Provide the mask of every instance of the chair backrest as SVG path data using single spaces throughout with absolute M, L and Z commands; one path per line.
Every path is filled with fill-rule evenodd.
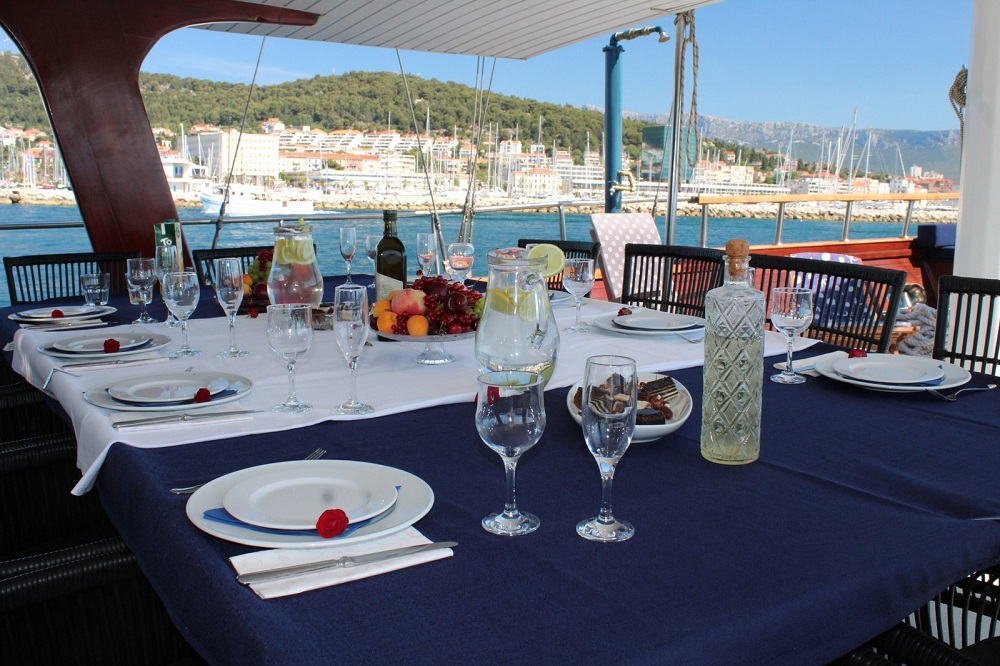
M 721 285 L 723 281 L 724 252 L 717 249 L 685 246 L 627 243 L 625 247 L 621 302 L 664 311 L 703 317 L 705 313 L 705 295 L 708 291 Z
M 612 301 L 620 301 L 624 271 L 625 244 L 632 243 L 657 244 L 663 242 L 652 215 L 644 213 L 603 213 L 591 215 L 592 235 L 593 239 L 601 244 L 600 259 L 602 273 L 608 298 Z
M 240 259 L 244 274 L 262 250 L 274 250 L 272 245 L 264 246 L 250 246 L 233 248 L 199 249 L 192 251 L 192 256 L 200 284 L 204 286 L 210 286 L 214 284 L 215 271 L 214 264 L 214 259 L 231 257 Z
M 947 275 L 939 277 L 938 288 L 939 294 L 934 344 L 932 354 L 934 358 L 948 361 L 971 370 L 1000 376 L 1000 280 Z
M 111 276 L 110 294 L 127 294 L 126 272 L 127 268 L 127 259 L 140 257 L 140 252 L 131 252 L 100 252 L 3 257 L 11 305 L 39 302 L 55 298 L 83 296 L 80 280 L 82 274 L 106 272 Z
M 552 240 L 518 239 L 518 247 L 523 248 L 530 244 L 548 243 L 560 248 L 564 253 L 567 259 L 575 258 L 592 259 L 597 262 L 599 257 L 600 243 L 595 242 Z M 565 291 L 562 282 L 562 271 L 548 279 L 548 289 Z
M 802 252 L 789 255 L 794 258 L 801 258 L 814 259 L 826 261 L 832 261 L 840 263 L 862 264 L 862 259 L 856 256 L 846 254 L 823 252 Z
M 831 261 L 756 254 L 751 254 L 750 264 L 755 270 L 755 285 L 764 292 L 767 299 L 767 311 L 770 312 L 771 291 L 775 286 L 810 287 L 814 293 L 814 315 L 812 323 L 803 335 L 823 340 L 836 345 L 884 353 L 888 352 L 900 300 L 906 277 L 906 272 L 884 268 Z M 767 327 L 774 331 L 768 319 Z

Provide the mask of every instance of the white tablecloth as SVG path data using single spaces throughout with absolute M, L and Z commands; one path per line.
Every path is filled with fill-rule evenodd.
M 240 359 L 219 359 L 214 355 L 228 346 L 228 327 L 225 318 L 192 320 L 189 325 L 192 346 L 203 351 L 203 355 L 146 366 L 115 366 L 77 371 L 78 378 L 58 371 L 52 378 L 47 389 L 62 405 L 72 419 L 78 445 L 78 465 L 84 475 L 72 492 L 80 495 L 91 488 L 110 445 L 117 441 L 140 447 L 157 447 L 236 437 L 240 435 L 289 430 L 329 420 L 371 418 L 431 406 L 472 400 L 476 392 L 477 367 L 473 339 L 446 343 L 445 348 L 456 358 L 453 363 L 429 366 L 413 361 L 424 346 L 421 342 L 382 342 L 370 336 L 374 344 L 363 351 L 358 370 L 358 398 L 376 407 L 374 414 L 365 417 L 332 415 L 331 409 L 348 399 L 348 369 L 331 331 L 316 331 L 313 347 L 296 363 L 296 391 L 300 400 L 314 405 L 311 411 L 295 415 L 272 413 L 270 407 L 284 400 L 288 388 L 284 361 L 271 352 L 265 337 L 266 315 L 255 318 L 239 316 L 236 327 L 238 343 L 252 354 Z M 177 424 L 158 430 L 115 431 L 109 419 L 109 410 L 98 408 L 85 401 L 82 394 L 89 388 L 124 377 L 135 377 L 184 371 L 191 367 L 197 371 L 222 371 L 246 376 L 254 382 L 254 390 L 227 408 L 261 410 L 248 420 Z M 627 337 L 595 329 L 590 333 L 561 332 L 561 342 L 556 367 L 547 389 L 569 386 L 581 379 L 587 357 L 597 354 L 619 354 L 634 358 L 640 371 L 671 370 L 702 364 L 704 347 L 676 337 Z M 158 323 L 102 329 L 95 331 L 46 332 L 22 330 L 16 334 L 13 367 L 36 387 L 42 387 L 52 368 L 66 361 L 39 353 L 39 348 L 62 338 L 76 337 L 88 333 L 110 337 L 120 331 L 145 331 L 171 335 L 175 341 L 163 351 L 164 355 L 179 346 L 180 332 Z M 618 304 L 588 299 L 583 307 L 583 320 L 618 311 Z M 560 330 L 572 324 L 575 310 L 570 303 L 553 307 Z M 784 337 L 769 331 L 765 337 L 765 356 L 784 352 Z M 796 345 L 800 349 L 816 341 L 804 340 Z

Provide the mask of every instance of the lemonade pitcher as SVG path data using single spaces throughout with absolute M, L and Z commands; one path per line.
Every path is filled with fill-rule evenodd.
M 527 250 L 519 248 L 494 249 L 488 253 L 488 280 L 484 308 L 477 330 L 475 348 L 478 365 L 481 372 L 512 370 L 540 373 L 548 381 L 554 368 L 559 346 L 559 334 L 552 311 L 545 276 L 546 260 L 544 256 L 529 260 Z
M 272 304 L 291 304 L 300 303 L 318 306 L 322 301 L 324 286 L 314 246 L 311 226 L 302 224 L 274 227 L 275 239 L 273 259 L 267 282 L 268 296 Z

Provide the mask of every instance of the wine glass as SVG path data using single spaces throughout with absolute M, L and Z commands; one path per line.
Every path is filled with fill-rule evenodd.
M 360 285 L 349 285 L 345 284 L 336 288 L 333 316 L 333 324 L 337 342 L 348 363 L 350 373 L 348 401 L 333 409 L 333 413 L 338 415 L 353 414 L 370 414 L 375 409 L 370 405 L 362 403 L 356 398 L 356 374 L 358 359 L 367 339 L 369 329 L 367 288 Z
M 229 321 L 229 347 L 224 351 L 217 354 L 218 358 L 231 358 L 247 356 L 249 352 L 238 347 L 235 336 L 235 318 L 243 299 L 244 292 L 243 271 L 241 261 L 237 258 L 219 258 L 214 260 L 215 278 L 214 286 L 217 299 Z
M 515 470 L 519 457 L 538 442 L 546 425 L 543 392 L 545 380 L 540 374 L 519 371 L 495 371 L 478 376 L 478 393 L 475 419 L 478 433 L 486 445 L 502 457 L 506 475 L 506 499 L 503 511 L 489 515 L 482 520 L 482 527 L 491 533 L 507 536 L 516 536 L 530 533 L 538 528 L 540 521 L 535 515 L 519 512 L 515 497 Z
M 158 321 L 147 313 L 147 304 L 151 302 L 153 289 L 157 279 L 155 272 L 155 260 L 151 258 L 129 258 L 127 262 L 127 271 L 126 276 L 130 302 L 134 304 L 141 304 L 140 317 L 132 323 L 154 323 Z
M 793 342 L 794 336 L 806 330 L 813 320 L 813 293 L 811 289 L 798 287 L 775 287 L 771 293 L 771 324 L 785 335 L 787 342 L 786 368 L 779 374 L 772 374 L 770 378 L 775 382 L 785 384 L 800 384 L 806 381 L 805 377 L 793 372 Z
M 161 298 L 163 291 L 163 279 L 166 274 L 170 272 L 176 272 L 181 270 L 181 259 L 179 249 L 176 245 L 162 245 L 156 247 L 155 254 L 155 269 L 156 277 L 160 284 L 161 288 Z M 176 327 L 178 323 L 177 319 L 168 310 L 168 315 L 164 323 L 168 327 Z
M 418 233 L 416 239 L 416 249 L 418 261 L 422 274 L 426 276 L 436 273 L 437 252 L 436 243 L 433 234 L 429 233 Z
M 351 273 L 353 260 L 357 251 L 357 237 L 355 227 L 348 226 L 340 228 L 340 252 L 346 264 L 347 274 L 345 284 L 353 284 Z
M 635 533 L 631 524 L 615 519 L 612 513 L 612 483 L 617 464 L 631 443 L 636 421 L 637 379 L 635 360 L 626 357 L 606 355 L 588 358 L 584 378 L 582 418 L 583 433 L 587 446 L 597 461 L 602 483 L 602 501 L 598 516 L 581 522 L 576 526 L 577 534 L 589 540 L 607 542 L 625 541 Z
M 593 287 L 595 279 L 594 270 L 594 259 L 574 258 L 565 261 L 562 278 L 562 283 L 565 289 L 574 296 L 576 304 L 576 317 L 574 325 L 564 330 L 572 332 L 590 332 L 591 326 L 581 324 L 581 309 L 583 297 L 590 292 Z
M 299 413 L 312 409 L 312 405 L 300 402 L 295 395 L 294 374 L 296 359 L 310 348 L 313 340 L 312 315 L 312 306 L 308 304 L 280 304 L 268 306 L 267 311 L 268 316 L 266 333 L 268 342 L 272 350 L 286 361 L 288 378 L 288 395 L 285 402 L 272 407 L 272 412 Z
M 169 358 L 189 357 L 201 355 L 201 351 L 190 347 L 188 336 L 188 319 L 193 313 L 198 303 L 200 295 L 200 288 L 197 274 L 191 270 L 180 272 L 170 272 L 165 274 L 162 286 L 162 293 L 164 301 L 169 310 L 179 320 L 182 333 L 182 346 L 170 354 Z
M 374 292 L 375 286 L 375 279 L 378 244 L 382 237 L 381 235 L 366 235 L 365 240 L 365 245 L 366 255 L 372 266 L 373 275 L 372 282 L 369 286 Z
M 453 243 L 448 246 L 448 259 L 452 274 L 453 281 L 464 282 L 470 273 L 474 260 L 474 246 L 469 243 Z

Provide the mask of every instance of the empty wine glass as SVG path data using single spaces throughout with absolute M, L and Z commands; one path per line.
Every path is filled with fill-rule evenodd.
M 188 357 L 200 355 L 201 351 L 190 347 L 188 336 L 188 320 L 197 306 L 200 295 L 200 288 L 197 274 L 191 270 L 180 272 L 170 272 L 165 274 L 162 286 L 162 293 L 164 301 L 171 313 L 177 318 L 180 323 L 182 334 L 182 346 L 170 354 L 169 358 Z
M 346 264 L 346 277 L 345 284 L 353 284 L 351 273 L 353 260 L 357 251 L 357 237 L 355 227 L 350 226 L 340 228 L 340 252 Z
M 369 287 L 374 293 L 375 285 L 375 278 L 377 255 L 377 246 L 382 237 L 381 235 L 366 235 L 365 240 L 365 245 L 366 255 L 372 266 L 372 281 Z
M 356 375 L 358 359 L 367 339 L 369 327 L 367 290 L 365 286 L 344 284 L 336 288 L 333 315 L 333 325 L 337 342 L 348 363 L 350 375 L 349 384 L 349 400 L 333 410 L 333 414 L 370 414 L 375 409 L 370 405 L 362 403 L 356 398 Z
M 626 357 L 605 355 L 588 358 L 585 371 L 582 410 L 582 423 L 584 436 L 587 446 L 597 461 L 602 483 L 602 501 L 598 516 L 581 522 L 576 526 L 577 534 L 589 540 L 607 542 L 625 541 L 635 533 L 631 524 L 615 519 L 612 512 L 612 483 L 617 464 L 631 443 L 636 421 L 637 380 L 635 360 Z
M 269 305 L 267 309 L 268 316 L 266 334 L 269 345 L 275 353 L 286 361 L 288 380 L 288 395 L 285 402 L 272 407 L 272 412 L 299 413 L 312 409 L 312 405 L 301 402 L 296 398 L 294 380 L 294 368 L 298 356 L 308 351 L 313 341 L 312 314 L 312 306 L 308 304 L 280 304 L 278 305 Z
M 156 283 L 155 262 L 154 258 L 129 258 L 127 262 L 127 271 L 126 276 L 130 303 L 141 305 L 140 317 L 132 323 L 154 323 L 158 321 L 147 313 L 147 305 L 152 299 L 153 287 Z
M 156 247 L 155 254 L 155 269 L 156 277 L 160 284 L 161 288 L 161 298 L 163 291 L 163 279 L 166 274 L 170 272 L 177 272 L 181 270 L 181 258 L 179 248 L 175 245 L 161 245 Z M 168 315 L 164 322 L 167 327 L 176 327 L 178 323 L 177 319 L 168 311 Z
M 502 512 L 490 514 L 482 520 L 482 527 L 491 533 L 507 536 L 516 536 L 531 533 L 539 527 L 540 521 L 536 516 L 518 510 L 515 495 L 515 470 L 519 457 L 538 442 L 546 425 L 543 392 L 545 380 L 541 375 L 522 371 L 498 371 L 483 374 L 478 377 L 478 393 L 475 418 L 477 430 L 484 443 L 502 457 L 506 478 L 506 501 Z
M 775 382 L 785 384 L 800 384 L 806 381 L 805 377 L 793 372 L 793 344 L 794 336 L 806 330 L 813 320 L 813 292 L 810 288 L 790 287 L 775 287 L 771 293 L 771 324 L 785 335 L 787 343 L 786 363 L 785 368 L 780 374 L 772 374 L 770 378 Z
M 590 292 L 593 287 L 595 279 L 594 270 L 594 259 L 575 258 L 573 259 L 566 259 L 563 271 L 562 282 L 565 289 L 574 296 L 576 304 L 576 316 L 574 325 L 564 330 L 573 332 L 590 332 L 591 326 L 581 324 L 581 309 L 583 297 Z
M 448 259 L 452 274 L 453 281 L 464 282 L 470 273 L 474 260 L 474 246 L 469 243 L 453 243 L 448 246 Z
M 426 276 L 436 274 L 437 252 L 436 242 L 432 233 L 418 233 L 416 237 L 416 249 L 418 261 L 422 274 Z
M 248 356 L 249 352 L 238 347 L 236 343 L 235 332 L 235 323 L 236 315 L 242 302 L 244 293 L 243 270 L 240 260 L 236 258 L 219 258 L 214 260 L 215 280 L 214 286 L 217 300 L 228 318 L 229 324 L 229 347 L 224 351 L 217 354 L 218 358 L 230 358 Z

